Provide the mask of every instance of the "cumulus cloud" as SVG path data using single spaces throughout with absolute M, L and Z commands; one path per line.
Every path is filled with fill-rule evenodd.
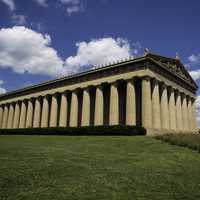
M 65 61 L 65 65 L 68 72 L 69 73 L 71 73 L 79 71 L 85 66 L 94 66 L 112 62 L 121 59 L 130 57 L 134 51 L 135 50 L 132 50 L 127 40 L 121 38 L 117 38 L 116 40 L 112 38 L 102 38 L 104 39 L 92 40 L 89 43 L 85 42 L 81 42 L 76 44 L 77 50 L 77 52 L 75 56 L 71 56 L 66 59 Z
M 188 57 L 188 61 L 190 61 L 185 65 L 190 68 L 192 67 L 193 68 L 197 68 L 194 70 L 192 70 L 189 72 L 193 79 L 196 80 L 200 79 L 200 69 L 196 67 L 198 67 L 199 64 L 200 66 L 200 54 L 194 55 L 193 53 L 192 55 Z
M 53 76 L 57 76 L 65 72 L 62 59 L 58 56 L 56 50 L 50 47 L 51 43 L 51 39 L 49 35 L 45 34 L 38 33 L 32 30 L 22 26 L 15 26 L 12 28 L 4 28 L 0 29 L 0 66 L 3 68 L 10 68 L 14 71 L 18 73 L 25 73 L 25 72 L 33 74 L 45 74 Z
M 20 25 L 24 25 L 26 22 L 26 17 L 23 15 L 19 15 L 13 14 L 12 17 L 12 22 L 15 24 Z
M 6 4 L 11 11 L 14 11 L 15 9 L 15 5 L 14 0 L 1 0 L 2 2 Z
M 137 53 L 139 48 L 137 43 L 131 46 L 127 40 L 122 38 L 108 38 L 94 39 L 88 42 L 83 41 L 76 44 L 77 49 L 77 53 L 73 56 L 66 58 L 65 60 L 60 57 L 55 49 L 51 45 L 51 37 L 47 34 L 41 34 L 23 26 L 15 26 L 12 28 L 4 28 L 0 29 L 0 68 L 9 68 L 18 73 L 40 74 L 55 77 L 66 75 L 83 71 L 94 66 L 98 66 L 122 59 L 127 58 Z
M 0 94 L 6 93 L 6 89 L 1 86 L 4 84 L 4 81 L 2 80 L 0 80 Z
M 36 2 L 41 6 L 43 7 L 47 7 L 48 6 L 47 1 L 48 0 L 33 0 Z
M 70 16 L 74 13 L 76 13 L 80 12 L 84 10 L 82 5 L 80 1 L 81 0 L 58 0 L 66 7 L 66 11 L 69 16 Z
M 197 119 L 198 127 L 200 127 L 200 95 L 198 95 L 196 99 L 196 109 Z

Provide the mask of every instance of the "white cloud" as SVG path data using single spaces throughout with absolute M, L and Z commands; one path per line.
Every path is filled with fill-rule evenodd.
M 57 52 L 51 45 L 51 37 L 46 34 L 41 34 L 23 26 L 15 26 L 11 28 L 4 28 L 0 29 L 0 68 L 9 68 L 18 73 L 40 74 L 47 75 L 54 77 L 66 75 L 83 71 L 94 66 L 99 66 L 103 64 L 107 64 L 121 59 L 127 58 L 137 53 L 139 48 L 136 42 L 132 49 L 127 40 L 122 38 L 104 38 L 100 39 L 92 40 L 88 42 L 83 41 L 76 44 L 77 50 L 76 55 L 68 57 L 64 60 L 58 56 Z
M 0 80 L 0 94 L 6 93 L 6 88 L 5 90 L 2 86 L 4 83 L 4 81 L 2 80 Z
M 196 104 L 196 109 L 197 119 L 198 127 L 200 127 L 200 95 L 198 95 L 195 102 Z
M 200 69 L 196 69 L 198 70 L 189 71 L 190 74 L 195 81 L 199 79 L 200 79 Z
M 0 0 L 5 3 L 11 11 L 14 11 L 15 9 L 15 5 L 14 0 Z
M 135 50 L 132 50 L 127 40 L 121 38 L 117 38 L 116 40 L 112 38 L 102 38 L 104 39 L 92 40 L 89 43 L 85 42 L 81 42 L 76 44 L 77 48 L 77 55 L 68 57 L 65 61 L 66 68 L 68 73 L 74 73 L 81 70 L 84 66 L 95 66 L 116 61 L 121 59 L 130 57 L 134 51 Z
M 26 22 L 26 17 L 23 15 L 19 15 L 13 14 L 12 17 L 12 22 L 15 24 L 20 25 L 24 25 Z
M 81 4 L 80 0 L 58 0 L 65 6 L 66 10 L 67 13 L 69 17 L 70 16 L 74 13 L 78 13 L 84 10 L 82 5 Z
M 62 59 L 58 56 L 56 50 L 50 47 L 51 43 L 51 39 L 49 35 L 43 35 L 25 27 L 21 26 L 15 26 L 12 28 L 4 28 L 0 29 L 0 64 L 1 68 L 10 68 L 14 71 L 18 73 L 25 73 L 25 72 L 33 74 L 44 74 L 53 76 L 57 76 L 65 72 Z
M 43 7 L 47 7 L 48 6 L 47 1 L 48 0 L 33 0 L 36 2 L 41 6 Z
M 192 54 L 193 55 L 189 56 L 188 60 L 189 60 L 191 64 L 193 64 L 200 63 L 200 54 L 196 55 Z

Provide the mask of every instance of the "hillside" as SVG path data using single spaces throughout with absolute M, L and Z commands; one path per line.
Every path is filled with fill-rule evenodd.
M 200 155 L 198 152 L 185 148 L 171 145 L 149 137 L 142 136 L 130 137 L 132 136 L 113 137 L 109 136 L 105 137 L 85 136 L 65 136 L 0 136 L 0 199 L 26 199 L 33 200 L 38 199 L 42 200 L 91 199 L 146 199 L 151 200 L 162 199 L 196 199 L 200 198 Z

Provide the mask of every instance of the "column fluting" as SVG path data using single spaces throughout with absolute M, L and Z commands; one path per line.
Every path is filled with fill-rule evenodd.
M 132 79 L 127 81 L 126 96 L 126 125 L 136 125 L 136 93 L 135 89 L 134 80 Z
M 69 122 L 70 127 L 77 127 L 78 125 L 78 91 L 76 90 L 72 92 L 71 100 L 71 104 L 70 117 L 70 124 Z
M 3 116 L 3 105 L 0 105 L 0 128 L 2 128 Z
M 170 87 L 169 90 L 169 126 L 171 130 L 176 130 L 176 112 L 175 99 L 175 95 L 174 88 Z
M 58 112 L 58 94 L 56 93 L 57 94 L 53 94 L 52 97 L 51 107 L 50 118 L 50 127 L 55 127 L 57 126 Z
M 151 91 L 151 86 L 150 77 L 143 77 L 142 80 L 142 124 L 145 128 L 150 129 L 152 128 L 152 108 Z
M 27 114 L 26 121 L 26 128 L 32 128 L 33 126 L 33 113 L 34 115 L 33 111 L 34 111 L 33 99 L 29 99 L 28 102 Z
M 34 129 L 35 128 L 39 128 L 41 123 L 41 97 L 37 97 L 35 100 L 35 107 L 34 111 L 33 124 Z
M 162 128 L 161 127 L 161 120 L 160 107 L 160 103 L 159 86 L 159 82 L 155 79 L 153 79 L 152 84 L 152 120 L 153 128 L 158 129 Z
M 103 125 L 104 108 L 104 100 L 103 91 L 103 87 L 104 86 L 100 85 L 96 87 L 95 103 L 95 111 L 94 124 L 95 126 L 102 125 Z
M 41 123 L 41 127 L 44 128 L 49 126 L 49 96 L 47 95 L 43 97 L 43 103 L 42 110 Z
M 167 86 L 163 83 L 162 82 L 161 89 L 161 123 L 162 129 L 167 129 L 165 130 L 169 129 L 169 106 L 168 101 Z
M 18 100 L 15 105 L 14 118 L 13 124 L 13 128 L 19 128 L 20 113 L 20 103 Z
M 181 100 L 181 96 L 179 91 L 176 91 L 176 117 L 177 127 L 177 131 L 181 131 L 183 126 L 182 115 L 182 111 Z
M 9 110 L 9 106 L 7 103 L 4 107 L 3 118 L 2 124 L 2 128 L 5 129 L 7 128 L 8 114 Z
M 189 131 L 192 131 L 193 127 L 193 124 L 192 121 L 193 123 L 192 118 L 192 106 L 191 97 L 188 96 L 188 125 Z
M 182 101 L 182 109 L 183 123 L 183 129 L 184 131 L 188 131 L 188 118 L 187 105 L 187 101 L 186 96 L 184 93 L 182 96 L 183 100 Z
M 192 103 L 192 115 L 193 127 L 193 131 L 196 132 L 197 130 L 197 122 L 196 115 L 196 111 L 195 98 Z
M 21 103 L 21 110 L 20 115 L 19 128 L 25 128 L 26 122 L 27 108 L 25 100 L 24 99 Z
M 8 117 L 7 128 L 10 129 L 13 127 L 13 123 L 14 111 L 14 103 L 11 103 L 9 106 L 9 112 Z
M 81 122 L 81 126 L 89 126 L 90 124 L 90 89 L 88 88 L 84 88 L 83 91 L 83 98 L 82 113 Z
M 62 93 L 61 97 L 61 101 L 60 114 L 59 126 L 61 127 L 65 127 L 67 126 L 68 108 L 69 110 L 68 106 L 69 108 L 67 96 L 67 92 L 63 92 L 65 93 Z
M 110 91 L 110 106 L 109 121 L 109 125 L 118 125 L 119 123 L 119 99 L 118 86 L 117 82 L 113 82 L 112 84 L 111 82 Z

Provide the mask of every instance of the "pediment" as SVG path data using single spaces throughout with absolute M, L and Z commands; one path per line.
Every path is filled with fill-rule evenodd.
M 184 66 L 179 59 L 176 59 L 164 57 L 158 55 L 150 54 L 147 56 L 149 57 L 169 71 L 173 73 L 178 77 L 182 79 L 191 85 L 196 88 L 198 88 L 197 84 L 195 82 L 190 75 Z

